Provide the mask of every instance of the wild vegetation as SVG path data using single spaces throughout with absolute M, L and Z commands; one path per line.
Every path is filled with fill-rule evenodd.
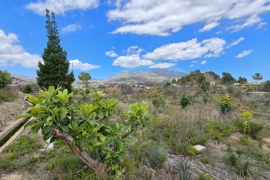
M 245 94 L 248 90 L 245 85 L 236 86 L 217 84 L 204 88 L 200 83 L 207 81 L 208 75 L 203 79 L 201 74 L 192 76 L 191 81 L 178 86 L 168 85 L 154 87 L 148 90 L 126 85 L 117 87 L 103 87 L 106 94 L 95 91 L 93 87 L 82 89 L 72 89 L 73 95 L 59 89 L 51 88 L 41 91 L 38 97 L 28 95 L 30 101 L 36 104 L 29 112 L 29 116 L 37 117 L 36 121 L 31 121 L 28 125 L 36 134 L 40 128 L 44 140 L 51 138 L 55 145 L 54 150 L 42 152 L 35 159 L 29 154 L 17 154 L 16 150 L 7 148 L 1 157 L 0 165 L 2 173 L 8 173 L 18 170 L 30 173 L 35 173 L 35 166 L 43 162 L 44 171 L 48 171 L 50 175 L 57 178 L 61 177 L 65 179 L 150 179 L 159 175 L 154 173 L 168 166 L 164 164 L 171 155 L 189 157 L 208 166 L 213 166 L 217 163 L 222 163 L 228 174 L 228 178 L 242 178 L 249 177 L 255 179 L 266 176 L 270 168 L 270 158 L 269 154 L 270 146 L 269 139 L 270 135 L 269 114 L 270 97 L 266 94 L 262 96 L 249 96 Z M 206 171 L 194 171 L 189 163 L 178 161 L 179 165 L 170 173 L 170 177 L 181 179 L 215 179 L 216 176 Z M 80 159 L 80 154 L 76 153 L 76 147 L 100 164 L 103 169 L 88 168 L 83 164 L 88 164 Z M 193 147 L 198 144 L 204 145 L 207 149 L 201 154 Z M 22 160 L 13 168 L 8 167 L 3 163 L 8 162 L 16 164 L 18 158 Z M 65 139 L 72 136 L 72 142 Z M 14 152 L 16 158 L 10 158 Z M 25 168 L 20 169 L 22 163 Z M 222 150 L 223 146 L 227 147 Z

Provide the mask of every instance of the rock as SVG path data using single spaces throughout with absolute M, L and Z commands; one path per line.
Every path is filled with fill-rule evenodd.
M 46 150 L 50 151 L 51 150 L 54 148 L 54 144 L 52 143 L 50 143 L 47 148 Z
M 196 149 L 198 153 L 202 153 L 205 149 L 206 151 L 206 147 L 205 147 L 201 145 L 196 145 L 192 147 L 195 149 Z

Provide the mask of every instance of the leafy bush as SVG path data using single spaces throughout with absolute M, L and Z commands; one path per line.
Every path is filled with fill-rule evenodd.
M 162 92 L 161 92 L 154 94 L 152 97 L 152 103 L 155 108 L 164 107 L 165 105 L 165 98 L 164 100 Z
M 138 126 L 148 120 L 147 107 L 145 102 L 141 104 L 137 103 L 130 105 L 130 110 L 127 114 L 123 124 L 115 123 L 110 126 L 109 119 L 115 111 L 115 107 L 118 102 L 111 100 L 105 99 L 103 92 L 96 92 L 92 94 L 93 98 L 91 103 L 87 104 L 77 105 L 76 102 L 71 99 L 73 94 L 68 92 L 67 90 L 62 91 L 51 86 L 46 90 L 41 92 L 38 97 L 28 94 L 28 100 L 34 104 L 26 114 L 16 118 L 29 117 L 35 117 L 35 120 L 30 121 L 25 125 L 30 127 L 33 133 L 37 133 L 41 128 L 44 140 L 51 138 L 51 142 L 58 138 L 63 139 L 64 141 L 73 151 L 79 157 L 93 170 L 104 175 L 108 172 L 118 172 L 118 164 L 126 151 L 125 144 L 131 140 L 127 138 L 131 133 L 137 130 Z
M 230 97 L 231 96 L 227 94 L 225 95 L 220 95 L 216 102 L 219 104 L 221 112 L 224 114 L 228 113 L 234 110 L 234 98 Z
M 249 176 L 251 172 L 250 167 L 250 163 L 248 161 L 244 161 L 242 160 L 246 158 L 242 158 L 241 155 L 236 155 L 232 152 L 229 152 L 225 157 L 225 159 L 226 163 L 234 167 L 236 172 L 241 176 Z
M 183 95 L 181 99 L 180 98 L 180 103 L 179 103 L 183 109 L 186 108 L 186 107 L 194 102 L 195 102 L 194 97 L 187 95 Z
M 220 141 L 222 137 L 227 136 L 228 136 L 233 133 L 234 129 L 234 126 L 230 124 L 216 122 L 214 121 L 211 122 L 207 124 L 205 130 L 206 128 L 206 134 L 207 132 L 206 136 L 209 136 L 207 137 L 212 138 L 218 141 Z

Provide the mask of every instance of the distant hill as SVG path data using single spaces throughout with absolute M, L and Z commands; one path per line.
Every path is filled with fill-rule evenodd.
M 186 75 L 187 73 L 182 72 L 178 72 L 170 71 L 162 69 L 155 69 L 148 72 L 138 71 L 140 72 L 132 73 L 128 71 L 123 72 L 114 77 L 110 78 L 105 81 L 108 83 L 118 83 L 137 82 L 152 82 L 163 83 L 169 81 L 174 78 L 181 78 L 181 77 Z
M 34 76 L 25 76 L 21 74 L 12 74 L 11 76 L 13 79 L 13 83 L 17 83 L 15 82 L 20 83 L 36 83 L 36 77 Z
M 152 72 L 160 76 L 163 76 L 169 79 L 177 78 L 178 79 L 182 77 L 182 76 L 186 76 L 188 74 L 184 72 L 177 72 L 161 69 L 154 69 L 149 72 Z

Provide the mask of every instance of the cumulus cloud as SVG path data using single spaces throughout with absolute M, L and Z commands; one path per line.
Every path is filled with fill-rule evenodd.
M 12 33 L 7 34 L 2 30 L 0 28 L 0 66 L 12 66 L 20 64 L 24 67 L 29 68 L 37 68 L 38 61 L 42 61 L 42 59 L 39 55 L 35 54 L 31 54 L 25 51 L 22 46 L 18 44 L 20 42 L 16 34 Z
M 229 48 L 238 44 L 245 39 L 242 37 L 240 38 L 227 46 L 225 47 L 228 48 Z
M 153 62 L 153 61 L 146 59 L 141 59 L 140 54 L 141 53 L 143 49 L 142 49 L 137 46 L 132 46 L 128 48 L 126 52 L 127 52 L 127 55 L 125 56 L 120 56 L 115 59 L 112 65 L 117 66 L 123 67 L 126 68 L 132 68 L 140 66 L 147 66 L 155 64 Z
M 91 8 L 95 8 L 98 6 L 99 0 L 47 0 L 44 2 L 43 2 L 39 0 L 38 2 L 31 2 L 31 3 L 26 5 L 25 7 L 30 10 L 31 10 L 35 13 L 39 14 L 40 15 L 45 15 L 46 11 L 45 10 L 46 8 L 52 11 L 56 14 L 62 14 L 62 15 L 67 11 L 78 9 L 82 10 L 86 10 Z
M 69 34 L 67 33 L 73 32 L 81 28 L 82 27 L 78 24 L 69 24 L 69 25 L 63 28 L 62 28 L 61 32 L 64 34 Z
M 240 53 L 236 56 L 234 57 L 237 58 L 241 58 L 246 56 L 252 52 L 252 50 L 245 50 L 247 51 L 242 51 L 244 52 Z
M 106 55 L 110 57 L 118 57 L 118 55 L 113 51 L 108 51 L 104 53 L 106 54 Z
M 149 52 L 142 57 L 155 60 L 161 59 L 162 60 L 171 60 L 175 61 L 184 60 L 189 60 L 201 57 L 216 57 L 220 56 L 221 53 L 223 53 L 224 46 L 227 42 L 223 39 L 217 38 L 206 39 L 201 42 L 200 42 L 195 38 L 188 41 L 163 45 L 163 46 L 156 48 L 153 52 Z
M 153 65 L 148 68 L 159 68 L 163 69 L 175 66 L 177 64 L 173 63 L 160 63 Z
M 123 24 L 111 33 L 124 33 L 145 34 L 152 35 L 167 36 L 182 29 L 185 26 L 198 23 L 204 23 L 204 26 L 199 30 L 200 32 L 209 31 L 218 26 L 221 20 L 228 20 L 231 25 L 228 29 L 233 31 L 237 31 L 246 27 L 259 23 L 261 20 L 260 15 L 270 11 L 270 7 L 269 0 L 222 0 L 211 1 L 209 0 L 194 0 L 190 1 L 180 0 L 166 0 L 166 4 L 163 0 L 149 0 L 145 1 L 139 0 L 115 0 L 115 9 L 108 11 L 107 16 L 109 21 L 119 21 Z
M 200 63 L 203 65 L 207 63 L 207 62 L 208 61 L 204 60 Z
M 70 60 L 69 62 L 71 67 L 72 65 L 73 67 L 73 69 L 76 70 L 90 70 L 102 67 L 98 65 L 92 65 L 87 63 L 83 63 L 77 59 L 74 60 Z

